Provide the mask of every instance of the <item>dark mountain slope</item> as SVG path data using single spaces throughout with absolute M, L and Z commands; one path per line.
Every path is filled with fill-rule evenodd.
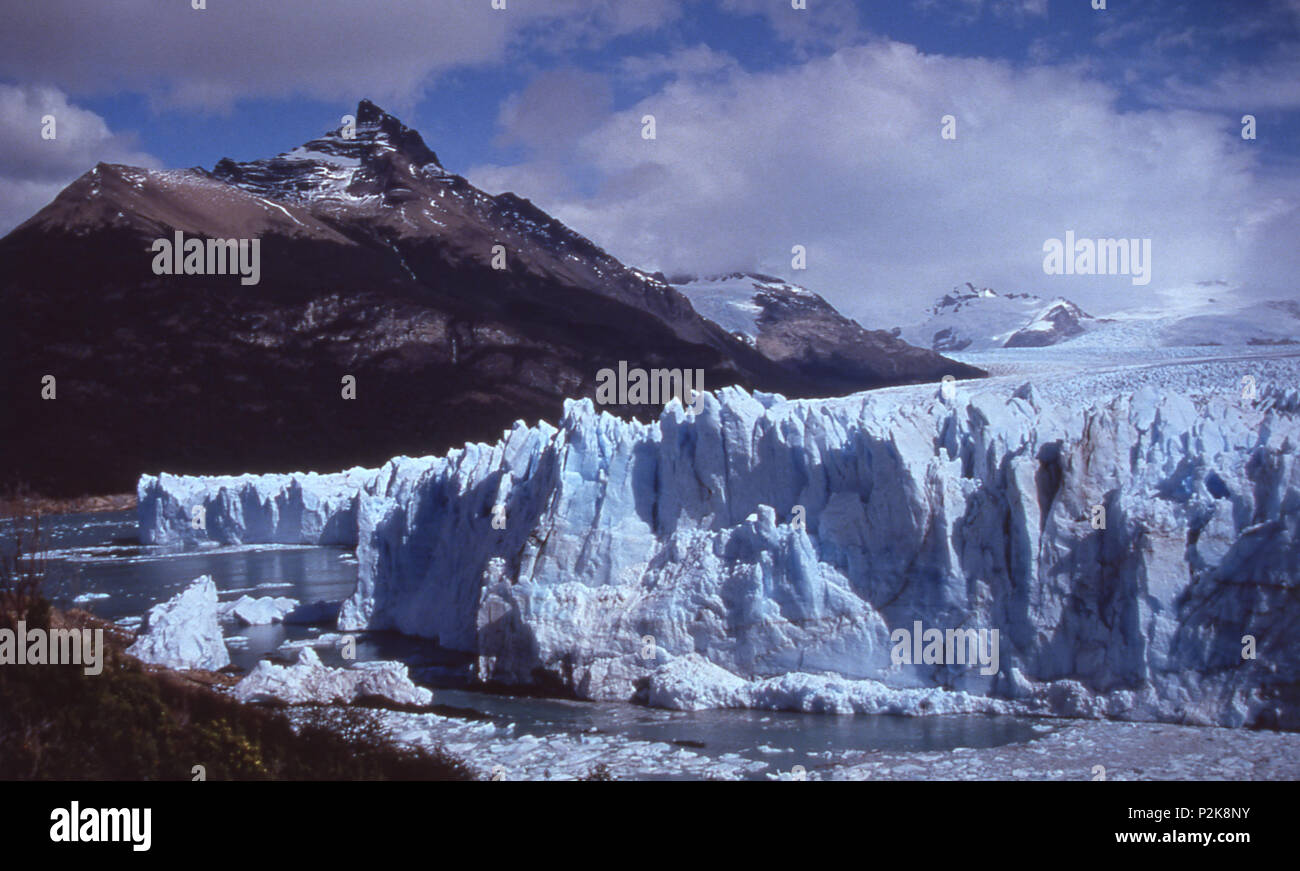
M 0 345 L 6 485 L 21 481 L 54 495 L 129 489 L 141 472 L 229 473 L 376 464 L 396 454 L 427 455 L 470 440 L 494 439 L 514 420 L 556 419 L 565 396 L 593 396 L 597 370 L 626 359 L 632 367 L 704 368 L 709 390 L 731 383 L 796 396 L 827 395 L 895 383 L 980 374 L 928 351 L 910 349 L 906 364 L 813 366 L 769 356 L 700 315 L 665 281 L 628 267 L 514 193 L 491 197 L 444 169 L 417 133 L 366 101 L 358 107 L 355 140 L 335 132 L 278 157 L 241 164 L 222 159 L 214 169 L 156 171 L 101 164 L 70 185 L 51 204 L 0 241 Z M 260 282 L 244 286 L 237 275 L 154 275 L 151 243 L 178 230 L 188 237 L 260 239 Z M 44 375 L 57 378 L 57 399 L 40 398 Z M 356 400 L 341 398 L 341 379 L 356 378 Z M 505 270 L 491 266 L 496 244 L 505 248 Z M 623 407 L 611 411 L 646 414 L 653 409 Z

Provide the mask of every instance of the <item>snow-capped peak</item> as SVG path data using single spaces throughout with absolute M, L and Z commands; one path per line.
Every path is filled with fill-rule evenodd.
M 770 275 L 737 271 L 707 276 L 691 275 L 675 275 L 668 280 L 676 289 L 688 298 L 697 312 L 753 345 L 762 331 L 759 321 L 775 297 L 809 300 L 820 300 L 819 296 L 804 288 Z
M 1092 320 L 1091 316 L 1067 299 L 1058 297 L 1046 306 L 1034 319 L 1007 338 L 1003 343 L 1003 347 L 1037 347 L 1054 344 L 1081 334 L 1085 328 L 1082 322 L 1086 320 Z
M 925 311 L 926 320 L 903 329 L 902 335 L 908 342 L 943 352 L 985 350 L 1002 346 L 1015 334 L 1048 315 L 1057 300 L 1050 304 L 1040 296 L 1030 293 L 999 293 L 993 289 L 967 282 L 955 287 Z M 1072 307 L 1068 300 L 1058 300 Z
M 419 134 L 366 99 L 359 103 L 353 120 L 317 138 L 272 158 L 239 163 L 225 157 L 214 166 L 213 175 L 221 180 L 258 195 L 300 201 L 355 196 L 379 186 L 385 189 L 404 186 L 402 179 L 443 177 L 449 175 Z

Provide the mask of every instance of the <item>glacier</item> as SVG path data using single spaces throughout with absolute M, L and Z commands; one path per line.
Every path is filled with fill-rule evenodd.
M 1300 395 L 1271 386 L 1249 403 L 1227 391 L 1180 392 L 1144 386 L 1078 402 L 1048 401 L 1029 383 L 966 382 L 956 390 L 896 388 L 831 399 L 797 400 L 732 388 L 705 394 L 697 414 L 672 400 L 655 423 L 629 422 L 597 410 L 590 400 L 569 400 L 559 425 L 518 423 L 495 444 L 469 444 L 442 457 L 397 457 L 378 469 L 226 477 L 144 476 L 138 483 L 140 538 L 149 545 L 181 542 L 335 544 L 357 548 L 358 587 L 338 612 L 340 631 L 385 630 L 423 637 L 477 657 L 477 680 L 593 699 L 632 699 L 669 708 L 752 707 L 814 711 L 923 714 L 974 712 L 1300 728 L 1300 635 L 1288 630 L 1300 616 Z M 929 627 L 1000 630 L 1000 671 L 994 675 L 958 664 L 893 662 L 891 632 L 919 620 Z

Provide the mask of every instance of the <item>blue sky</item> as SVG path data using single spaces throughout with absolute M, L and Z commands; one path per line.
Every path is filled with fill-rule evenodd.
M 1300 0 L 1164 2 L 1111 0 L 1099 11 L 1087 0 L 809 0 L 803 11 L 784 0 L 508 0 L 504 12 L 485 0 L 390 0 L 365 5 L 339 0 L 208 0 L 206 9 L 136 0 L 90 6 L 75 0 L 50 0 L 31 8 L 8 2 L 0 18 L 0 232 L 16 225 L 99 159 L 164 167 L 212 166 L 221 156 L 247 160 L 284 151 L 331 128 L 364 97 L 373 99 L 421 131 L 446 165 L 492 193 L 508 189 L 527 196 L 633 265 L 675 271 L 766 270 L 803 282 L 873 327 L 887 325 L 961 281 L 1070 297 L 1101 311 L 1131 305 L 1176 306 L 1200 280 L 1228 280 L 1244 294 L 1295 296 L 1300 110 Z M 1044 277 L 1040 244 L 1068 229 L 1096 236 L 1152 237 L 1156 254 L 1152 285 L 1139 291 L 1120 277 Z M 58 144 L 32 138 L 47 110 L 63 118 Z M 792 275 L 788 260 L 793 243 L 809 247 L 809 269 Z M 940 115 L 957 117 L 957 141 L 939 140 Z M 656 114 L 658 140 L 641 139 L 639 118 Z M 1257 140 L 1240 138 L 1242 114 L 1257 116 Z

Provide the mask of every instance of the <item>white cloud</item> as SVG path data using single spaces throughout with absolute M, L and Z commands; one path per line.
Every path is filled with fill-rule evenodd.
M 1300 60 L 1294 59 L 1300 51 L 1300 42 L 1289 45 L 1290 60 L 1280 60 L 1248 66 L 1234 65 L 1205 82 L 1190 82 L 1179 76 L 1167 77 L 1151 98 L 1160 103 L 1200 109 L 1223 110 L 1234 113 L 1300 109 Z
M 349 0 L 214 0 L 198 12 L 187 2 L 159 3 L 155 0 L 116 0 L 112 3 L 86 3 L 81 0 L 43 0 L 38 14 L 11 15 L 0 30 L 0 75 L 55 83 L 69 93 L 97 93 L 128 89 L 149 93 L 159 104 L 227 112 L 239 97 L 277 98 L 299 95 L 334 100 L 367 96 L 396 106 L 410 106 L 437 73 L 461 66 L 503 62 L 514 40 L 529 36 L 534 47 L 545 44 L 555 49 L 586 44 L 661 25 L 679 14 L 679 0 L 508 0 L 506 11 L 492 9 L 490 0 L 387 0 L 379 7 Z
M 720 7 L 726 12 L 743 15 L 759 15 L 765 18 L 775 34 L 804 52 L 821 47 L 851 44 L 863 35 L 857 8 L 853 0 L 811 0 L 801 9 L 795 9 L 788 0 L 720 0 Z
M 1066 295 L 1099 312 L 1143 303 L 1142 295 L 1208 278 L 1232 277 L 1250 267 L 1265 276 L 1279 221 L 1295 219 L 1293 191 L 1272 189 L 1257 176 L 1256 156 L 1213 115 L 1185 110 L 1120 112 L 1116 92 L 1075 66 L 1017 69 L 1001 62 L 921 54 L 909 45 L 880 40 L 778 72 L 748 73 L 733 66 L 700 78 L 682 70 L 658 93 L 611 117 L 575 142 L 575 159 L 592 177 L 563 179 L 547 161 L 471 169 L 470 178 L 494 190 L 512 187 L 630 263 L 667 272 L 760 269 L 803 281 L 867 324 L 890 326 L 958 282 L 967 279 L 1003 289 Z M 1068 230 L 1088 237 L 1151 237 L 1154 261 L 1152 285 L 1135 288 L 1127 277 L 1056 277 L 1042 273 L 1042 243 Z M 808 246 L 809 270 L 791 274 L 789 251 L 795 243 Z M 958 140 L 940 139 L 940 117 L 950 113 L 958 118 Z M 641 139 L 641 115 L 656 115 L 658 139 Z
M 923 12 L 936 13 L 955 21 L 968 24 L 978 20 L 986 8 L 999 18 L 1020 21 L 1030 18 L 1044 18 L 1047 14 L 1047 0 L 914 0 L 914 6 Z
M 160 161 L 135 148 L 135 137 L 112 131 L 99 115 L 69 103 L 66 95 L 56 88 L 26 85 L 18 86 L 0 84 L 0 235 L 7 232 L 51 201 L 63 187 L 99 161 L 158 168 Z M 43 119 L 53 115 L 55 139 L 42 139 Z
M 549 152 L 566 151 L 577 137 L 595 128 L 607 117 L 612 98 L 610 82 L 607 76 L 571 69 L 550 70 L 534 78 L 526 89 L 507 98 L 500 110 L 498 121 L 501 132 L 500 140 L 503 145 L 521 144 L 537 150 Z
M 699 45 L 678 49 L 668 54 L 633 55 L 620 59 L 619 74 L 630 81 L 641 82 L 666 74 L 680 76 L 700 77 L 736 71 L 741 67 L 731 55 L 713 49 L 706 45 Z

